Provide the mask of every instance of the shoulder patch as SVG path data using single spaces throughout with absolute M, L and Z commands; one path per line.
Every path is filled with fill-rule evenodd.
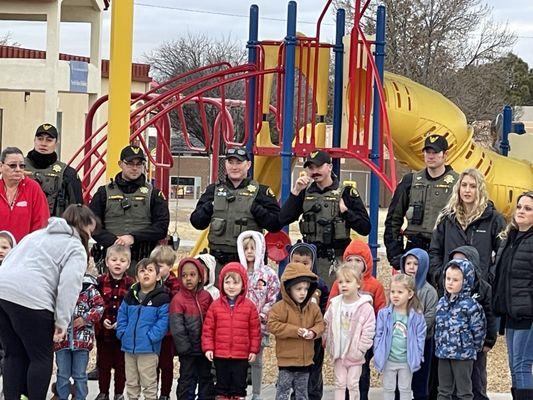
M 166 198 L 162 191 L 160 189 L 158 192 L 158 196 L 162 198 L 164 200 L 166 200 Z
M 268 187 L 266 193 L 268 196 L 272 197 L 276 197 L 274 193 L 270 187 Z

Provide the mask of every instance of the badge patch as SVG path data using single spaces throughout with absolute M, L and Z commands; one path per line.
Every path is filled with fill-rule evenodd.
M 144 194 L 148 193 L 148 188 L 146 187 L 141 187 L 139 190 L 140 192 Z
M 52 167 L 52 170 L 55 172 L 60 172 L 62 169 L 60 165 L 56 164 Z
M 452 175 L 449 174 L 447 175 L 443 178 L 444 182 L 446 182 L 448 184 L 454 183 L 455 179 Z
M 248 191 L 252 193 L 254 193 L 256 191 L 256 187 L 253 185 L 248 185 L 247 188 Z

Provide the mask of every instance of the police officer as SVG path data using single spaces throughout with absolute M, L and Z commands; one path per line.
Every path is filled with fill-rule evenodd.
M 450 166 L 445 164 L 448 152 L 448 143 L 444 136 L 431 133 L 425 140 L 423 151 L 426 168 L 416 172 L 406 174 L 398 185 L 391 201 L 385 222 L 384 241 L 386 247 L 388 260 L 395 269 L 399 269 L 400 258 L 407 250 L 416 247 L 428 250 L 438 214 L 446 204 L 452 193 L 452 189 L 459 175 Z M 402 234 L 401 228 L 406 217 L 408 224 Z M 403 236 L 407 237 L 407 242 L 405 246 Z
M 208 239 L 209 243 L 209 252 L 217 259 L 216 280 L 222 266 L 231 261 L 239 261 L 236 243 L 237 238 L 240 233 L 247 230 L 261 231 L 265 229 L 271 232 L 280 231 L 279 218 L 280 207 L 274 194 L 268 186 L 263 185 L 248 177 L 248 170 L 252 167 L 246 148 L 238 147 L 226 150 L 224 165 L 226 172 L 226 178 L 207 186 L 190 217 L 191 224 L 197 229 L 202 230 L 209 227 Z
M 350 233 L 351 229 L 362 235 L 368 235 L 371 228 L 368 213 L 355 187 L 346 184 L 340 185 L 338 179 L 332 171 L 332 161 L 330 155 L 324 151 L 315 151 L 308 156 L 304 164 L 307 173 L 299 177 L 296 181 L 287 200 L 283 205 L 280 212 L 280 220 L 282 227 L 295 221 L 302 215 L 299 225 L 304 242 L 315 244 L 317 248 L 317 265 L 319 274 L 330 287 L 335 279 L 335 268 L 337 263 L 350 241 Z
M 58 160 L 58 156 L 56 152 L 58 141 L 58 131 L 52 124 L 41 124 L 36 131 L 34 141 L 34 149 L 28 152 L 25 162 L 26 164 L 26 171 L 31 178 L 38 182 L 46 196 L 51 216 L 61 216 L 63 212 L 70 204 L 83 203 L 82 188 L 81 183 L 76 172 L 73 168 Z
M 122 150 L 118 164 L 121 170 L 109 184 L 99 187 L 89 206 L 102 222 L 102 227 L 92 235 L 97 243 L 96 248 L 100 254 L 95 255 L 95 261 L 105 258 L 106 248 L 114 244 L 130 246 L 132 255 L 132 267 L 129 272 L 131 274 L 135 262 L 142 258 L 147 257 L 160 240 L 166 238 L 170 219 L 169 214 L 168 204 L 162 192 L 147 182 L 144 172 L 146 158 L 142 149 L 138 146 L 130 145 Z

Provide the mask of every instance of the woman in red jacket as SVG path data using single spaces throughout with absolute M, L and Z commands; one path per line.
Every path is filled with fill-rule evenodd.
M 253 302 L 246 298 L 247 288 L 247 275 L 245 270 L 239 262 L 230 262 L 220 271 L 219 280 L 221 287 L 221 297 L 213 302 L 208 311 L 205 320 L 202 333 L 202 348 L 206 356 L 210 361 L 214 361 L 216 372 L 216 385 L 215 390 L 218 398 L 245 399 L 248 363 L 254 361 L 257 354 L 260 350 L 261 339 L 260 324 L 257 310 Z
M 2 152 L 0 156 L 0 169 L 2 176 L 0 180 L 0 230 L 6 230 L 13 234 L 18 243 L 27 234 L 45 227 L 50 216 L 47 200 L 39 184 L 24 175 L 25 163 L 23 154 L 21 150 L 15 147 L 7 147 Z

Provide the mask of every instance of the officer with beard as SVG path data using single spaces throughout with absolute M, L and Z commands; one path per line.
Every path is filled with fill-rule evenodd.
M 58 160 L 57 150 L 58 140 L 58 131 L 52 124 L 41 124 L 36 131 L 34 141 L 34 149 L 28 152 L 25 160 L 26 166 L 26 173 L 34 180 L 38 182 L 46 196 L 49 208 L 50 216 L 61 216 L 64 211 L 70 204 L 83 203 L 82 190 L 81 183 L 76 172 L 73 168 Z
M 306 159 L 304 166 L 306 173 L 297 179 L 288 198 L 281 208 L 280 215 L 280 222 L 283 227 L 295 221 L 301 216 L 299 226 L 304 242 L 314 244 L 317 248 L 317 264 L 319 275 L 330 287 L 335 279 L 336 266 L 350 240 L 350 229 L 361 235 L 368 235 L 371 228 L 368 213 L 355 187 L 348 185 L 340 185 L 338 178 L 332 171 L 332 161 L 330 155 L 324 151 L 317 151 L 310 154 Z

